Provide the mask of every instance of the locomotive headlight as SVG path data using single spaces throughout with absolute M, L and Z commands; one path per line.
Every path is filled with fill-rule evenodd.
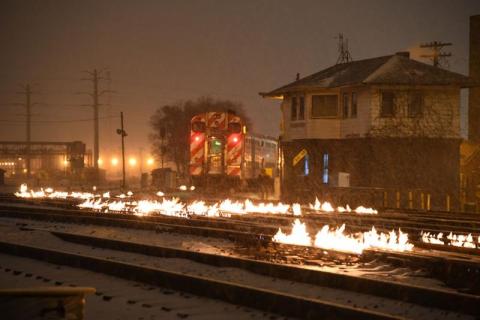
M 193 139 L 196 139 L 194 140 L 198 142 L 200 140 L 199 136 L 197 136 Z

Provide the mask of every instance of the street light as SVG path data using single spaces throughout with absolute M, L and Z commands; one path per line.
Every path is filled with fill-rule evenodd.
M 127 135 L 127 134 L 124 129 L 123 112 L 120 113 L 121 121 L 121 128 L 116 131 L 121 137 L 122 157 L 122 189 L 125 189 L 125 154 L 124 139 Z
M 117 166 L 118 162 L 118 159 L 114 157 L 114 158 L 111 159 L 111 162 L 112 166 Z
M 130 158 L 129 161 L 130 166 L 132 166 L 132 167 L 136 165 L 137 164 L 137 160 L 134 158 Z
M 153 158 L 149 158 L 147 161 L 147 165 L 152 166 L 154 163 L 154 159 Z

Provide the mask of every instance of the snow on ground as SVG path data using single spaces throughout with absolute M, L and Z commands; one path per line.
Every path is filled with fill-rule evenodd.
M 447 319 L 468 319 L 472 317 L 456 313 L 414 305 L 409 303 L 341 290 L 295 282 L 263 276 L 239 269 L 233 268 L 219 268 L 182 259 L 152 257 L 139 254 L 96 248 L 65 242 L 44 231 L 21 231 L 17 225 L 18 219 L 0 219 L 0 240 L 36 246 L 40 245 L 45 248 L 56 249 L 110 259 L 116 261 L 126 262 L 140 265 L 227 281 L 308 297 L 316 298 L 341 304 L 394 314 L 408 318 Z M 116 238 L 121 234 L 126 237 L 129 233 L 124 233 L 118 228 L 109 228 L 115 230 L 106 230 L 98 231 L 99 227 L 94 226 L 91 230 L 97 236 L 102 236 L 115 234 Z M 158 239 L 164 238 L 165 234 L 156 234 L 152 232 L 145 231 L 144 237 L 148 238 L 148 243 L 155 244 Z M 28 227 L 41 226 L 45 227 L 47 223 L 37 222 L 30 222 Z M 139 230 L 135 230 L 135 239 L 139 239 Z M 72 229 L 78 230 L 79 226 L 67 225 Z M 82 283 L 78 285 L 88 285 L 88 283 Z M 89 226 L 80 226 L 85 229 Z M 58 229 L 60 224 L 56 224 Z M 133 231 L 124 229 L 124 231 Z
M 5 223 L 10 226 L 12 222 L 20 224 L 26 224 L 32 228 L 36 228 L 57 231 L 81 234 L 118 240 L 174 248 L 213 254 L 233 256 L 247 258 L 251 258 L 251 256 L 243 254 L 244 250 L 239 251 L 234 243 L 228 240 L 184 234 L 177 234 L 168 232 L 158 233 L 154 231 L 137 229 L 102 226 L 90 225 L 84 225 L 64 223 L 54 223 L 24 219 L 20 219 L 0 218 L 0 224 Z M 302 266 L 302 267 L 311 269 L 338 273 L 342 273 L 354 276 L 362 276 L 377 279 L 393 281 L 442 289 L 447 289 L 442 282 L 428 278 L 422 277 L 421 271 L 413 271 L 407 268 L 396 268 L 387 264 L 374 262 L 366 264 L 355 263 L 350 265 L 341 265 L 321 263 L 321 266 Z
M 224 319 L 271 319 L 279 317 L 270 313 L 265 313 L 245 307 L 241 307 L 215 300 L 191 295 L 180 292 L 116 278 L 98 273 L 63 266 L 59 266 L 35 260 L 0 254 L 0 285 L 1 289 L 10 288 L 41 287 L 58 285 L 63 286 L 88 286 L 96 288 L 97 294 L 86 296 L 85 319 L 109 319 L 113 320 L 138 319 L 152 320 L 157 319 L 203 319 L 207 320 Z

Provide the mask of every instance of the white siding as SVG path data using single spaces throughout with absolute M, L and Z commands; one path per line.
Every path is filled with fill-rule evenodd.
M 351 93 L 356 91 L 357 97 L 357 118 L 350 118 L 342 119 L 341 124 L 341 138 L 356 137 L 363 137 L 369 132 L 371 123 L 370 120 L 371 111 L 370 104 L 370 89 L 358 87 L 346 90 L 342 90 L 342 97 L 344 92 L 348 93 L 350 101 L 349 102 L 351 107 Z
M 416 136 L 455 138 L 460 137 L 460 89 L 455 87 L 435 87 L 414 88 L 421 91 L 424 96 L 424 115 L 419 118 L 408 118 L 407 113 L 407 96 L 410 89 L 406 87 L 393 88 L 390 86 L 383 89 L 393 90 L 398 98 L 396 98 L 396 114 L 394 118 L 380 118 L 380 103 L 382 87 L 362 87 L 310 91 L 303 94 L 305 98 L 305 120 L 299 121 L 291 121 L 291 98 L 287 94 L 281 104 L 283 119 L 282 124 L 283 128 L 282 132 L 285 142 L 297 139 L 344 139 L 353 137 L 378 136 L 395 136 L 399 137 Z M 339 98 L 338 103 L 338 117 L 334 118 L 311 119 L 311 108 L 312 96 L 318 94 L 337 94 Z M 357 92 L 357 118 L 342 118 L 342 94 L 345 92 L 349 93 L 349 101 L 351 105 L 351 92 Z

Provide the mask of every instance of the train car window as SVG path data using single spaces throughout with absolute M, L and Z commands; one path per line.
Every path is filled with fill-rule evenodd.
M 217 139 L 211 139 L 209 142 L 210 146 L 209 147 L 209 154 L 219 154 L 222 152 L 223 148 L 222 149 L 222 144 L 221 140 Z
M 204 122 L 196 121 L 197 122 L 193 122 L 191 126 L 192 127 L 192 131 L 197 132 L 205 132 L 206 128 L 206 126 Z
M 228 131 L 231 133 L 240 133 L 242 128 L 240 123 L 236 123 L 236 122 L 234 123 L 229 123 L 228 126 Z

